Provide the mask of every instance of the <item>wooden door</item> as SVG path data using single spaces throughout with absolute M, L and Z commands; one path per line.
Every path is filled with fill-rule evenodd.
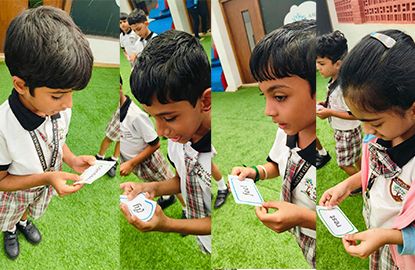
M 17 16 L 19 13 L 28 8 L 28 1 L 26 0 L 1 0 L 0 15 L 0 52 L 3 53 L 4 51 L 4 47 L 6 32 L 9 25 L 13 18 Z
M 251 83 L 255 81 L 251 74 L 249 67 L 249 62 L 252 50 L 265 34 L 260 8 L 258 0 L 222 0 L 221 3 L 226 25 L 229 33 L 233 49 L 237 60 L 239 72 L 240 72 L 243 83 Z

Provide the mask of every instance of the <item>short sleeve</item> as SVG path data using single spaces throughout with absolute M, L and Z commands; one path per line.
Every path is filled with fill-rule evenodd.
M 8 170 L 9 167 L 12 162 L 12 157 L 11 159 L 9 148 L 3 135 L 3 134 L 0 133 L 0 171 L 4 171 Z
M 146 143 L 149 144 L 158 138 L 158 136 L 151 121 L 147 115 L 143 113 L 139 115 L 133 120 L 132 124 L 133 128 L 137 131 Z

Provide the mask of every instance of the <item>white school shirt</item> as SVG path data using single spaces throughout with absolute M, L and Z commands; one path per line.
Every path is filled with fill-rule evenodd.
M 376 141 L 381 145 L 388 148 L 387 152 L 391 158 L 398 166 L 402 170 L 399 176 L 390 181 L 386 181 L 385 176 L 380 176 L 375 179 L 372 186 L 369 191 L 368 208 L 366 206 L 363 211 L 363 215 L 368 228 L 392 228 L 396 216 L 398 216 L 401 210 L 410 186 L 414 184 L 415 176 L 415 136 L 413 136 L 395 147 L 391 147 L 390 141 L 386 141 L 379 139 Z M 372 171 L 369 165 L 369 174 L 370 176 Z
M 51 117 L 41 117 L 32 112 L 23 105 L 20 100 L 17 93 L 14 89 L 9 98 L 0 107 L 0 171 L 6 171 L 13 175 L 27 175 L 43 173 L 44 171 L 32 139 L 29 132 L 34 130 L 44 155 L 47 166 L 50 165 L 52 155 L 53 143 L 52 117 L 56 117 L 58 126 L 58 154 L 54 170 L 59 171 L 62 165 L 62 148 L 65 143 L 71 116 L 71 110 L 67 109 Z
M 340 85 L 337 79 L 333 82 L 329 82 L 328 87 L 328 102 L 327 107 L 332 109 L 336 111 L 346 112 L 350 111 L 345 103 Z M 338 130 L 344 131 L 348 130 L 352 130 L 360 126 L 360 120 L 347 120 L 336 117 L 331 116 L 328 118 L 330 124 L 333 129 Z
M 285 172 L 288 159 L 291 149 L 297 153 L 300 157 L 313 165 L 308 170 L 297 186 L 292 192 L 292 203 L 311 210 L 316 211 L 316 177 L 315 156 L 316 151 L 315 142 L 312 143 L 304 149 L 301 149 L 297 146 L 298 136 L 288 136 L 282 129 L 278 129 L 274 143 L 269 153 L 267 160 L 275 163 L 278 165 L 279 173 L 282 179 L 284 179 Z M 300 231 L 304 234 L 313 238 L 316 238 L 316 231 L 306 228 L 300 227 Z
M 137 54 L 137 58 L 139 57 L 146 46 L 150 40 L 157 36 L 158 35 L 154 32 L 150 32 L 150 33 L 145 39 L 143 38 L 138 38 L 134 46 L 137 48 L 141 48 L 141 50 L 138 50 L 136 54 Z
M 136 43 L 139 38 L 135 32 L 131 30 L 130 29 L 127 33 L 121 32 L 120 35 L 120 47 L 124 49 L 130 58 L 133 54 L 137 54 L 142 51 L 143 48 L 141 44 L 136 45 Z
M 158 136 L 150 119 L 148 115 L 143 111 L 127 96 L 127 98 L 120 108 L 120 151 L 123 157 L 127 160 L 129 160 L 133 158 L 147 147 L 150 145 L 155 145 L 159 140 Z
M 207 172 L 211 175 L 211 161 L 214 154 L 211 147 L 210 132 L 202 138 L 198 143 L 193 144 L 189 142 L 182 144 L 168 140 L 168 158 L 173 164 L 180 179 L 180 188 L 184 201 L 187 202 L 186 183 L 187 171 L 185 165 L 185 153 L 189 156 L 194 156 L 199 154 L 198 161 L 201 166 L 201 169 Z M 203 179 L 199 178 L 199 182 L 202 189 L 204 205 L 208 212 L 208 216 L 210 216 L 211 210 L 211 197 L 210 176 L 209 179 Z M 210 253 L 211 251 L 211 235 L 197 235 L 198 238 L 202 244 Z

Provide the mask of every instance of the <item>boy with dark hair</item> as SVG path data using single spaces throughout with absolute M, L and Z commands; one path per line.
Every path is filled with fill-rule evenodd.
M 316 29 L 315 20 L 306 20 L 288 24 L 268 34 L 257 44 L 252 53 L 250 64 L 251 71 L 266 99 L 265 113 L 279 126 L 274 143 L 264 164 L 250 167 L 235 167 L 232 171 L 232 175 L 238 175 L 240 180 L 251 177 L 256 182 L 261 179 L 268 179 L 282 176 L 281 201 L 264 202 L 262 207 L 256 207 L 256 214 L 259 220 L 266 226 L 279 233 L 289 230 L 295 237 L 308 263 L 315 269 L 316 227 L 316 214 L 315 210 L 316 194 L 316 170 L 315 163 L 316 143 L 316 127 L 315 110 L 316 104 L 315 49 Z M 269 211 L 274 208 L 279 210 L 274 212 Z
M 360 170 L 360 162 L 361 142 L 362 144 L 360 122 L 352 115 L 344 101 L 339 83 L 337 79 L 342 62 L 347 53 L 348 48 L 346 39 L 340 31 L 336 31 L 320 36 L 317 40 L 317 46 L 316 50 L 317 56 L 317 68 L 322 76 L 326 78 L 331 78 L 328 84 L 328 94 L 325 102 L 320 102 L 317 109 L 317 116 L 322 119 L 328 118 L 329 123 L 334 130 L 334 136 L 336 144 L 335 148 L 336 152 L 337 162 L 340 168 L 344 170 L 348 175 L 352 175 L 356 173 Z
M 175 232 L 196 235 L 203 252 L 211 252 L 211 162 L 212 154 L 210 129 L 211 125 L 210 114 L 211 110 L 210 67 L 207 56 L 198 40 L 185 32 L 172 30 L 164 33 L 154 39 L 144 50 L 135 66 L 130 79 L 132 91 L 137 100 L 143 104 L 143 108 L 155 119 L 158 136 L 164 136 L 168 138 L 168 156 L 176 171 L 176 175 L 172 178 L 163 182 L 143 183 L 125 183 L 120 186 L 131 200 L 141 192 L 147 192 L 147 196 L 151 198 L 162 195 L 182 193 L 184 199 L 186 203 L 186 213 L 187 219 L 173 219 L 165 216 L 160 207 L 156 208 L 153 218 L 147 222 L 143 222 L 131 215 L 125 205 L 121 206 L 123 212 L 128 221 L 141 231 L 152 231 Z
M 120 47 L 122 48 L 124 55 L 128 61 L 129 61 L 131 66 L 133 66 L 138 53 L 142 51 L 142 47 L 140 43 L 138 48 L 136 42 L 137 44 L 138 37 L 134 31 L 133 31 L 128 23 L 128 14 L 121 11 L 120 16 Z
M 127 21 L 128 19 L 128 23 L 133 31 L 137 34 L 139 38 L 135 44 L 135 46 L 138 50 L 137 57 L 138 58 L 142 51 L 150 40 L 156 36 L 157 36 L 157 34 L 153 32 L 148 28 L 149 24 L 146 15 L 144 11 L 139 9 L 134 9 L 128 16 Z M 139 49 L 137 48 L 141 48 L 141 50 Z
M 61 171 L 63 161 L 77 172 L 81 173 L 96 161 L 93 156 L 75 156 L 65 143 L 71 115 L 72 99 L 72 91 L 85 88 L 91 77 L 93 57 L 87 41 L 79 29 L 64 11 L 50 7 L 40 7 L 24 11 L 13 19 L 7 31 L 5 45 L 5 61 L 12 77 L 14 88 L 8 100 L 0 106 L 0 185 L 2 204 L 0 211 L 0 225 L 4 235 L 5 252 L 9 258 L 14 259 L 19 255 L 19 246 L 16 229 L 22 232 L 29 242 L 36 244 L 41 241 L 40 231 L 27 218 L 29 214 L 36 219 L 44 213 L 52 197 L 53 187 L 61 196 L 76 192 L 83 185 L 66 185 L 67 180 L 79 181 L 78 175 Z

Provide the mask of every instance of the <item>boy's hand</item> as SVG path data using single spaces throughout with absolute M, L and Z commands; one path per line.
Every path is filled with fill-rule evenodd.
M 256 214 L 259 220 L 266 226 L 275 232 L 280 233 L 292 228 L 300 224 L 301 222 L 301 218 L 300 213 L 302 209 L 298 206 L 294 204 L 283 201 L 272 201 L 268 202 L 264 202 L 262 207 L 256 207 Z M 269 208 L 278 209 L 273 213 L 268 213 Z
M 152 183 L 142 183 L 130 182 L 127 182 L 120 184 L 120 188 L 124 191 L 123 194 L 128 196 L 128 200 L 132 200 L 133 199 L 139 194 L 143 192 L 147 192 L 148 193 L 146 196 L 147 198 L 152 199 L 155 197 L 156 193 L 156 188 L 154 184 Z
M 383 234 L 382 229 L 378 228 L 373 228 L 375 229 L 370 229 L 365 231 L 354 234 L 343 236 L 342 241 L 346 252 L 353 256 L 361 258 L 366 258 L 381 247 L 386 244 Z
M 74 174 L 65 172 L 57 171 L 53 172 L 48 172 L 48 183 L 53 186 L 56 191 L 60 197 L 73 193 L 77 191 L 83 187 L 83 185 L 82 184 L 74 185 L 70 185 L 66 184 L 67 180 L 79 181 L 80 179 L 79 175 Z
M 244 180 L 242 179 L 248 178 L 255 179 L 256 173 L 256 172 L 253 168 L 247 167 L 234 167 L 232 170 L 231 175 L 235 175 L 238 176 L 239 180 Z
M 329 189 L 324 192 L 320 199 L 319 204 L 321 206 L 333 207 L 340 204 L 341 202 L 349 196 L 351 191 L 347 185 L 347 181 L 344 181 Z
M 129 161 L 127 161 L 122 163 L 121 162 L 120 169 L 120 175 L 122 176 L 126 176 L 130 174 L 133 170 L 134 169 L 134 165 Z
M 72 169 L 79 173 L 83 173 L 86 169 L 93 165 L 94 165 L 96 160 L 94 156 L 86 155 L 80 155 L 82 156 L 77 156 L 72 159 L 70 164 L 68 164 Z
M 320 108 L 316 113 L 316 115 L 321 119 L 325 119 L 329 117 L 330 116 L 332 116 L 332 110 L 324 107 Z
M 127 221 L 139 230 L 143 232 L 152 231 L 164 231 L 165 226 L 167 223 L 169 218 L 164 215 L 164 213 L 159 205 L 156 205 L 156 207 L 155 212 L 153 216 L 150 220 L 146 222 L 142 221 L 138 218 L 130 213 L 126 204 L 122 204 L 121 203 L 120 208 Z

